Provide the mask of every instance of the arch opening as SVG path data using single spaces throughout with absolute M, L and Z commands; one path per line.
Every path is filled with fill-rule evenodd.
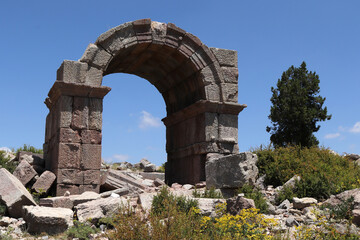
M 113 163 L 126 161 L 132 164 L 138 163 L 140 159 L 145 158 L 158 166 L 166 162 L 166 153 L 165 148 L 166 140 L 165 127 L 161 119 L 166 116 L 166 107 L 162 96 L 158 93 L 157 89 L 146 80 L 136 76 L 127 74 L 111 74 L 103 77 L 103 83 L 111 87 L 112 89 L 103 100 L 103 116 L 102 139 L 102 154 L 103 160 L 107 163 Z
M 90 44 L 79 61 L 64 61 L 57 72 L 57 79 L 51 89 L 45 102 L 50 111 L 47 117 L 44 149 L 47 167 L 57 175 L 57 194 L 62 195 L 67 189 L 76 194 L 87 190 L 99 191 L 101 154 L 103 98 L 112 89 L 102 85 L 103 76 L 115 73 L 127 73 L 139 76 L 153 84 L 162 95 L 166 106 L 166 117 L 162 120 L 166 127 L 166 150 L 167 154 L 166 173 L 166 182 L 170 184 L 175 182 L 182 183 L 195 183 L 205 180 L 205 162 L 210 157 L 229 154 L 238 152 L 237 140 L 238 114 L 246 105 L 237 104 L 238 80 L 237 55 L 236 51 L 208 47 L 195 36 L 170 23 L 166 24 L 152 21 L 148 18 L 120 25 L 100 35 L 94 44 Z M 79 175 L 77 183 L 66 180 L 70 176 Z

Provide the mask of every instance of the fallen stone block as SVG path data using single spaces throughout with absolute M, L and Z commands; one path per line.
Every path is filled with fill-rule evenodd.
M 0 196 L 1 202 L 3 202 L 7 207 L 8 212 L 11 217 L 17 218 L 22 217 L 22 207 L 26 205 L 36 205 L 36 204 L 31 195 L 19 180 L 9 172 L 5 169 L 3 167 L 0 171 Z
M 28 232 L 34 234 L 38 234 L 44 232 L 51 234 L 57 234 L 66 231 L 69 227 L 73 225 L 73 211 L 69 209 L 65 208 L 53 208 L 37 206 L 23 206 L 24 214 L 24 219 L 28 226 Z
M 158 178 L 159 179 L 163 181 L 165 181 L 165 173 L 155 172 L 139 172 L 139 173 L 143 178 L 148 179 L 154 180 Z
M 34 169 L 27 161 L 24 160 L 20 162 L 20 163 L 16 168 L 13 174 L 14 176 L 20 180 L 20 181 L 24 186 L 32 180 L 37 174 L 37 173 Z
M 144 179 L 143 181 L 142 179 L 142 184 L 143 184 L 149 187 L 153 187 L 154 185 L 154 181 L 149 179 Z
M 316 199 L 312 198 L 306 198 L 308 197 L 302 198 L 298 198 L 294 197 L 293 200 L 293 208 L 301 210 L 304 208 L 309 207 L 314 204 L 317 204 L 318 201 Z
M 116 189 L 111 191 L 107 191 L 100 194 L 101 197 L 104 198 L 112 196 L 110 195 L 114 193 L 120 195 L 118 196 L 123 196 L 128 194 L 129 193 L 129 189 L 127 188 L 118 188 L 120 189 Z
M 101 195 L 97 193 L 88 191 L 78 195 L 63 196 L 48 198 L 44 198 L 40 199 L 40 201 L 39 205 L 42 206 L 60 208 L 65 208 L 72 209 L 73 207 L 83 203 L 95 200 L 101 198 Z
M 115 190 L 120 188 L 124 188 L 126 184 L 122 181 L 114 177 L 108 175 L 106 178 L 106 179 L 102 185 L 101 186 L 102 191 L 108 191 Z
M 153 198 L 153 197 L 158 194 L 156 193 L 152 192 L 154 193 L 145 193 L 139 194 L 138 198 L 138 202 L 143 210 L 147 212 L 149 212 L 151 210 Z
M 249 152 L 244 152 L 244 153 L 229 155 L 221 157 L 209 159 L 206 163 L 205 169 L 206 173 L 206 185 L 208 188 L 212 187 L 224 189 L 237 189 L 241 187 L 245 184 L 255 185 L 258 173 L 258 169 L 256 165 L 257 159 L 257 155 Z
M 37 180 L 33 186 L 32 185 L 32 189 L 36 191 L 38 193 L 47 193 L 54 182 L 56 178 L 56 175 L 53 173 L 49 171 L 45 171 Z
M 146 189 L 147 187 L 147 186 L 141 183 L 141 181 L 131 177 L 119 171 L 114 170 L 110 169 L 109 170 L 109 176 L 117 179 L 127 183 L 138 188 L 142 189 Z
M 227 212 L 233 215 L 238 215 L 242 209 L 254 208 L 256 207 L 253 199 L 248 199 L 244 197 L 240 196 L 235 197 L 231 198 L 230 198 L 226 200 L 227 206 Z
M 95 200 L 101 198 L 101 195 L 97 193 L 89 191 L 87 191 L 79 195 L 70 196 L 71 201 L 72 199 L 73 205 L 74 206 L 76 206 L 83 203 Z
M 29 164 L 34 165 L 45 166 L 45 161 L 43 155 L 44 154 L 38 154 L 31 152 L 21 151 L 17 153 L 17 158 L 20 163 L 23 160 L 25 160 L 29 162 Z
M 75 208 L 77 212 L 78 219 L 80 222 L 84 222 L 91 219 L 91 223 L 95 224 L 99 221 L 98 220 L 104 217 L 109 217 L 116 212 L 119 208 L 123 206 L 127 206 L 127 201 L 124 197 L 116 198 L 108 197 L 110 198 L 103 198 L 84 203 L 77 205 Z
M 154 185 L 157 187 L 164 186 L 165 184 L 166 183 L 162 180 L 158 178 L 157 177 L 154 181 Z
M 73 202 L 69 196 L 58 196 L 60 197 L 45 198 L 41 198 L 39 204 L 40 206 L 58 208 L 65 208 L 72 209 L 73 207 Z
M 140 168 L 143 169 L 146 167 L 144 166 L 151 164 L 151 162 L 144 158 L 142 160 L 141 158 L 139 165 L 140 163 Z
M 154 164 L 147 164 L 149 165 L 145 165 L 144 168 L 144 172 L 155 172 L 156 170 L 156 165 Z
M 188 184 L 184 184 L 182 187 L 187 190 L 194 189 L 194 185 Z

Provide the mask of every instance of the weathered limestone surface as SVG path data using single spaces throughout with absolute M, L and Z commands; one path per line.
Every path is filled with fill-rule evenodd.
M 38 234 L 44 232 L 51 234 L 55 234 L 60 233 L 66 231 L 69 227 L 73 225 L 73 211 L 69 209 L 65 208 L 55 208 L 36 206 L 24 206 L 23 211 L 24 209 L 24 219 L 27 224 L 29 233 Z
M 77 210 L 77 215 L 80 222 L 84 222 L 90 219 L 94 223 L 96 223 L 100 218 L 107 217 L 111 216 L 111 214 L 115 213 L 118 208 L 122 206 L 127 206 L 127 201 L 126 199 L 122 197 L 118 198 L 108 197 L 110 198 L 103 198 L 95 200 L 80 204 L 75 207 Z
M 309 207 L 314 204 L 317 204 L 318 201 L 316 199 L 308 197 L 303 198 L 299 198 L 295 197 L 293 199 L 293 208 L 301 210 L 307 207 Z
M 102 104 L 103 98 L 111 89 L 101 85 L 103 76 L 113 73 L 129 73 L 145 78 L 156 87 L 163 97 L 166 104 L 167 116 L 162 120 L 166 126 L 166 149 L 168 156 L 166 167 L 166 182 L 170 184 L 175 182 L 195 184 L 205 180 L 205 165 L 207 153 L 219 153 L 225 155 L 238 153 L 237 116 L 247 106 L 238 104 L 238 71 L 236 51 L 216 48 L 208 48 L 200 39 L 171 23 L 166 24 L 145 19 L 141 19 L 115 27 L 99 36 L 95 43 L 90 43 L 79 61 L 64 60 L 57 72 L 57 80 L 51 89 L 45 102 L 50 111 L 46 120 L 45 148 L 46 168 L 57 174 L 57 195 L 61 195 L 66 191 L 77 194 L 87 190 L 99 191 L 100 181 L 96 172 L 100 171 L 101 158 Z M 69 170 L 79 173 L 74 182 L 67 181 L 61 174 Z M 149 166 L 145 169 L 153 171 L 155 166 Z M 84 172 L 88 170 L 94 171 L 90 174 Z
M 20 181 L 24 186 L 34 178 L 37 174 L 37 173 L 34 169 L 26 160 L 22 160 L 18 166 L 16 168 L 13 174 L 14 176 L 20 180 Z
M 39 193 L 47 193 L 54 182 L 56 178 L 55 174 L 49 171 L 45 171 L 45 172 L 41 174 L 32 187 L 32 189 Z
M 19 180 L 4 168 L 0 168 L 0 198 L 2 202 L 6 205 L 10 216 L 17 218 L 22 217 L 22 206 L 29 205 L 36 205 L 31 195 Z
M 242 187 L 245 183 L 255 185 L 257 174 L 258 176 L 258 168 L 256 167 L 257 157 L 256 155 L 249 152 L 244 152 L 244 153 L 229 155 L 227 156 L 209 159 L 206 163 L 206 179 L 207 187 L 212 187 L 224 189 L 236 189 Z
M 255 204 L 253 199 L 249 199 L 242 196 L 238 196 L 236 197 L 230 198 L 226 200 L 227 205 L 227 209 L 226 211 L 233 215 L 238 215 L 242 209 L 255 208 L 256 208 Z

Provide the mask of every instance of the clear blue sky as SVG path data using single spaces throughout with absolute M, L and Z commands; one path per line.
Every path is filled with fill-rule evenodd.
M 41 148 L 44 140 L 44 132 L 45 120 L 48 110 L 43 102 L 56 78 L 56 71 L 64 59 L 75 60 L 80 58 L 89 43 L 94 42 L 99 35 L 111 28 L 126 22 L 149 17 L 154 21 L 171 22 L 200 38 L 206 46 L 238 50 L 239 84 L 239 103 L 249 105 L 239 116 L 239 147 L 242 152 L 261 144 L 268 144 L 270 135 L 264 129 L 271 123 L 268 119 L 270 106 L 271 86 L 275 86 L 283 71 L 292 65 L 298 66 L 305 60 L 309 69 L 318 73 L 320 77 L 321 96 L 326 97 L 325 104 L 333 117 L 330 121 L 322 122 L 320 130 L 316 135 L 321 144 L 340 153 L 360 153 L 360 109 L 359 105 L 360 75 L 360 1 L 311 0 L 297 1 L 282 0 L 272 1 L 267 0 L 201 1 L 89 1 L 9 1 L 5 0 L 0 3 L 0 77 L 1 82 L 0 107 L 0 147 L 18 147 L 25 143 Z M 103 158 L 107 160 L 138 162 L 143 156 L 158 165 L 166 161 L 165 144 L 165 128 L 159 120 L 166 116 L 164 101 L 155 88 L 145 80 L 132 75 L 116 74 L 104 77 L 103 85 L 110 86 L 113 90 L 105 97 L 103 120 Z

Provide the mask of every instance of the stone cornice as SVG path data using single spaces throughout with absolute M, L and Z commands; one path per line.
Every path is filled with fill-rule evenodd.
M 185 108 L 162 119 L 162 120 L 166 126 L 170 126 L 203 113 L 207 112 L 223 114 L 229 114 L 238 115 L 243 109 L 247 107 L 247 104 L 242 104 L 227 102 L 220 102 L 205 100 L 200 100 L 195 103 Z
M 55 81 L 54 85 L 53 85 L 48 94 L 48 98 L 46 98 L 45 103 L 50 110 L 52 106 L 57 100 L 60 96 L 77 96 L 81 97 L 100 98 L 102 99 L 111 89 L 110 87 L 103 86 L 97 87 L 79 84 L 71 83 L 67 83 L 60 81 Z

